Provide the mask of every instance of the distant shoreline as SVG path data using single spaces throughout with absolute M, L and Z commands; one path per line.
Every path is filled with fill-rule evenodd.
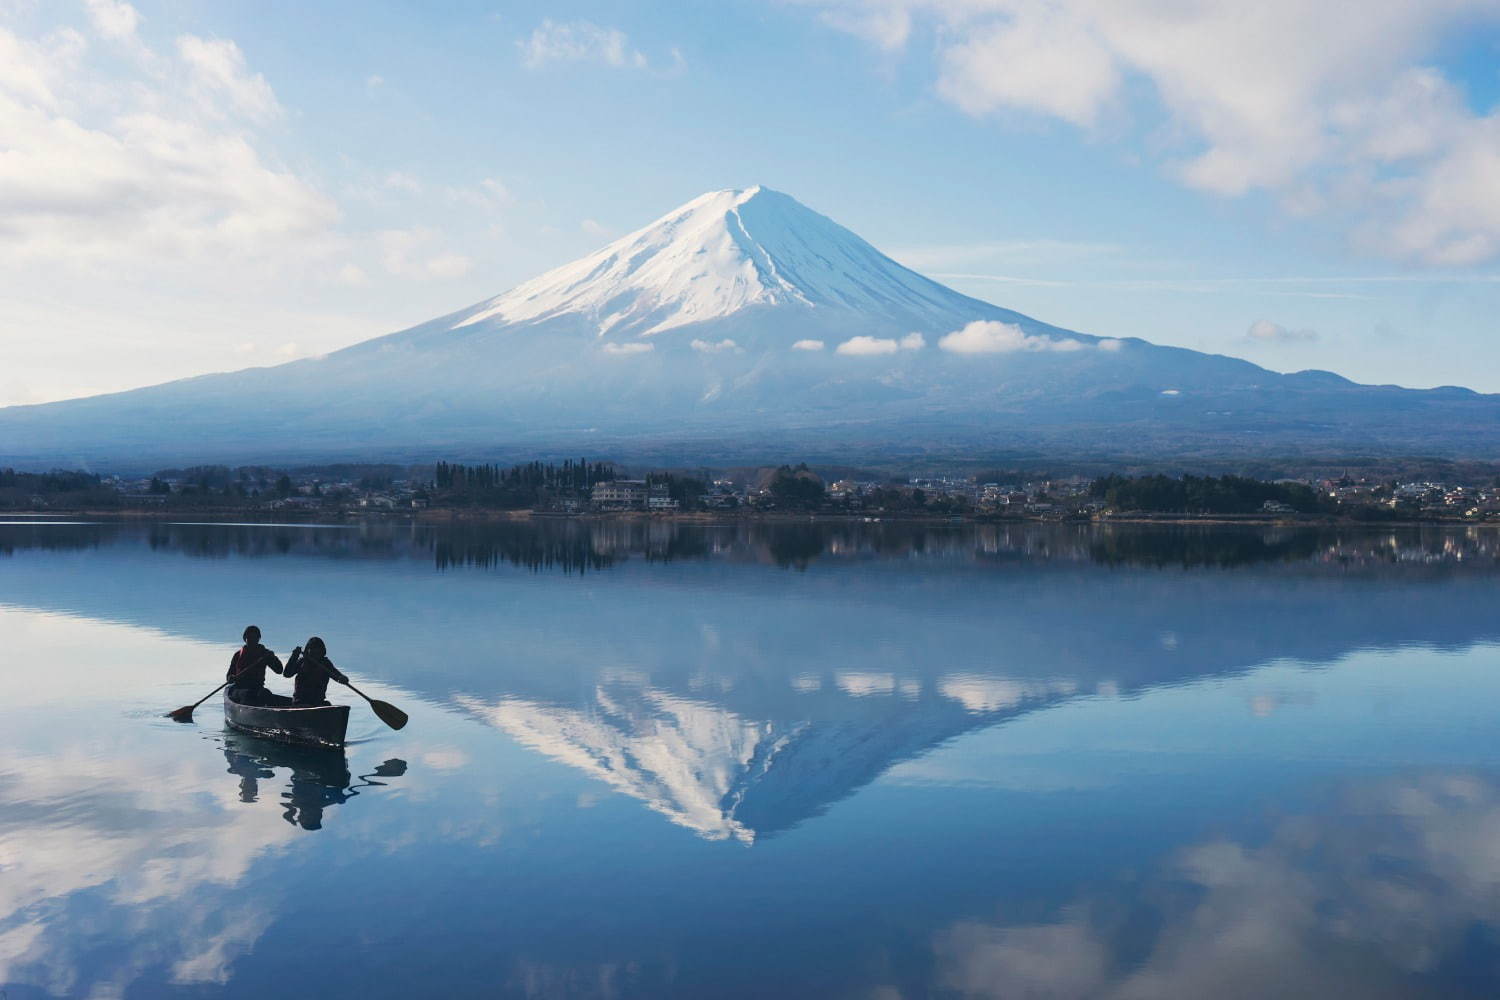
M 569 514 L 527 509 L 430 508 L 408 511 L 285 510 L 268 511 L 261 508 L 100 508 L 0 511 L 0 521 L 11 519 L 42 523 L 50 519 L 87 517 L 104 520 L 268 524 L 365 523 L 488 523 L 526 521 L 567 522 L 647 521 L 716 526 L 744 523 L 791 524 L 796 523 L 950 525 L 1016 525 L 1020 524 L 1311 527 L 1366 527 L 1386 529 L 1400 527 L 1500 527 L 1500 522 L 1446 518 L 1360 519 L 1324 514 L 1227 514 L 1133 513 L 1088 517 L 1075 516 L 970 514 L 958 515 L 750 511 L 700 511 L 684 512 L 610 511 Z

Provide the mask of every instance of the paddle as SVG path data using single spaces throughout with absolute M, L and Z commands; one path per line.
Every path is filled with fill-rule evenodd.
M 407 714 L 395 706 L 385 701 L 370 698 L 348 681 L 344 679 L 342 683 L 368 702 L 376 715 L 386 724 L 394 730 L 400 730 L 407 724 L 408 720 Z
M 168 717 L 179 722 L 191 722 L 194 710 L 205 701 L 228 685 L 231 681 L 227 680 L 193 705 L 184 706 L 169 713 Z
M 184 706 L 172 712 L 168 713 L 168 717 L 179 722 L 191 722 L 194 710 L 206 700 L 227 686 L 244 671 L 238 671 L 202 699 L 190 706 Z M 269 651 L 265 651 L 257 665 L 272 656 Z

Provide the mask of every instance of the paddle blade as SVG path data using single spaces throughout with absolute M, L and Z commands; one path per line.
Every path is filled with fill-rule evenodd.
M 392 704 L 381 700 L 371 699 L 370 704 L 376 715 L 385 723 L 394 730 L 400 730 L 407 724 L 408 720 L 407 714 Z
M 193 711 L 196 706 L 188 705 L 168 713 L 168 717 L 177 722 L 193 722 Z

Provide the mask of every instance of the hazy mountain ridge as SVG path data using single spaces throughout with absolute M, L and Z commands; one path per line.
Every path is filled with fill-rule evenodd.
M 706 194 L 596 252 L 461 311 L 318 358 L 84 399 L 0 410 L 0 461 L 40 464 L 105 464 L 135 461 L 465 455 L 587 451 L 621 457 L 678 452 L 706 461 L 790 450 L 809 456 L 903 452 L 975 456 L 1037 447 L 1074 454 L 1297 453 L 1343 451 L 1478 454 L 1500 446 L 1500 398 L 1453 388 L 1418 390 L 1356 384 L 1329 372 L 1274 373 L 1240 359 L 1067 331 L 953 291 L 896 263 L 852 233 L 781 193 L 755 188 Z

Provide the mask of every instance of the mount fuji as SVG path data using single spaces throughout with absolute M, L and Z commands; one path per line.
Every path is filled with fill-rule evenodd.
M 0 461 L 28 464 L 96 464 L 509 456 L 585 452 L 627 459 L 672 457 L 702 461 L 788 457 L 868 459 L 876 455 L 985 456 L 1043 449 L 1056 456 L 1155 456 L 1415 452 L 1476 456 L 1500 447 L 1500 398 L 1454 388 L 1423 390 L 1359 385 L 1326 371 L 1279 374 L 1234 358 L 1063 330 L 952 290 L 897 263 L 845 228 L 780 192 L 757 187 L 708 193 L 594 253 L 461 311 L 324 356 L 77 400 L 0 409 Z

